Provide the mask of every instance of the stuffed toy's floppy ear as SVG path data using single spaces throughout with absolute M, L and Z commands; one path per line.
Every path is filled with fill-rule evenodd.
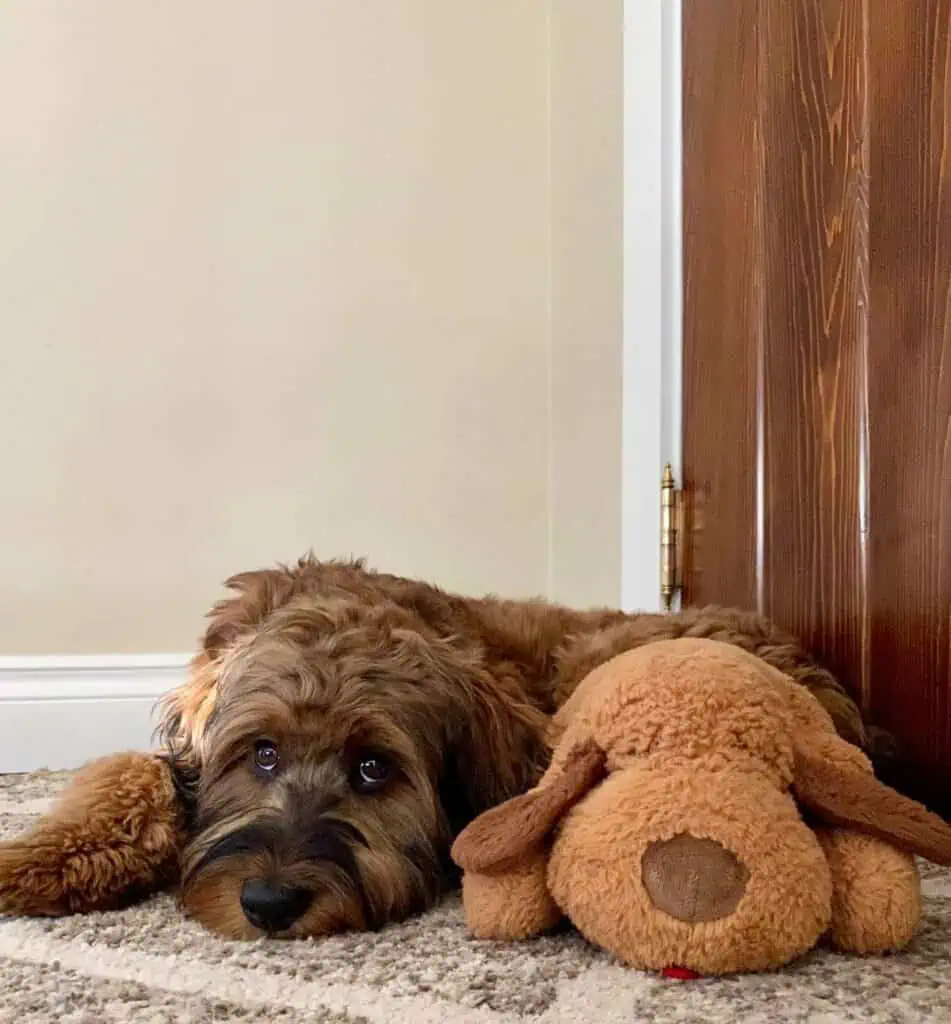
M 465 872 L 489 872 L 505 862 L 525 856 L 547 837 L 567 810 L 581 799 L 603 775 L 605 770 L 605 755 L 592 741 L 574 748 L 558 769 L 551 769 L 534 789 L 486 811 L 466 827 L 457 838 L 452 849 L 453 859 Z
M 921 805 L 885 785 L 870 772 L 851 765 L 846 759 L 827 755 L 828 738 L 822 737 L 823 742 L 814 745 L 796 744 L 793 787 L 799 804 L 825 823 L 873 836 L 907 853 L 921 856 L 938 865 L 951 865 L 951 826 Z

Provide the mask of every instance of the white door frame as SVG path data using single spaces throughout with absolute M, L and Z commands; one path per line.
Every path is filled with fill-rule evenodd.
M 660 608 L 660 483 L 665 462 L 670 462 L 679 481 L 681 465 L 682 219 L 681 175 L 682 15 L 681 0 L 624 0 L 623 80 L 624 102 L 623 139 L 624 182 L 623 263 L 622 562 L 622 604 L 627 610 Z

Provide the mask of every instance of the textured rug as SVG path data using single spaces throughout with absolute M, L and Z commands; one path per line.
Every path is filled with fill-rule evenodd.
M 457 899 L 451 898 L 428 915 L 377 934 L 357 934 L 316 941 L 239 943 L 221 941 L 181 917 L 171 896 L 161 896 L 127 911 L 58 920 L 0 919 L 0 1024 L 199 1024 L 232 1021 L 254 1024 L 553 1024 L 588 1021 L 599 1024 L 716 1024 L 789 1021 L 805 1024 L 951 1022 L 951 873 L 923 865 L 927 917 L 911 949 L 898 956 L 865 960 L 819 951 L 778 974 L 680 983 L 623 968 L 570 933 L 522 944 L 484 944 L 468 939 Z M 18 833 L 64 782 L 63 775 L 0 776 L 0 838 Z

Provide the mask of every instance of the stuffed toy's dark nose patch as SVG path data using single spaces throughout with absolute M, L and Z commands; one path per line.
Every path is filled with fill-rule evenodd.
M 666 841 L 655 842 L 649 845 L 642 856 L 642 880 L 651 900 L 658 909 L 681 921 L 693 924 L 721 919 L 732 914 L 743 896 L 750 873 L 736 856 L 717 842 L 684 833 Z

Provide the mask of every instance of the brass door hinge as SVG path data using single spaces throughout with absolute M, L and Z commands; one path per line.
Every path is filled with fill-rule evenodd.
M 670 463 L 665 466 L 661 484 L 661 594 L 666 611 L 671 610 L 675 596 L 683 590 L 683 560 L 682 556 L 683 538 L 683 491 L 677 488 Z

